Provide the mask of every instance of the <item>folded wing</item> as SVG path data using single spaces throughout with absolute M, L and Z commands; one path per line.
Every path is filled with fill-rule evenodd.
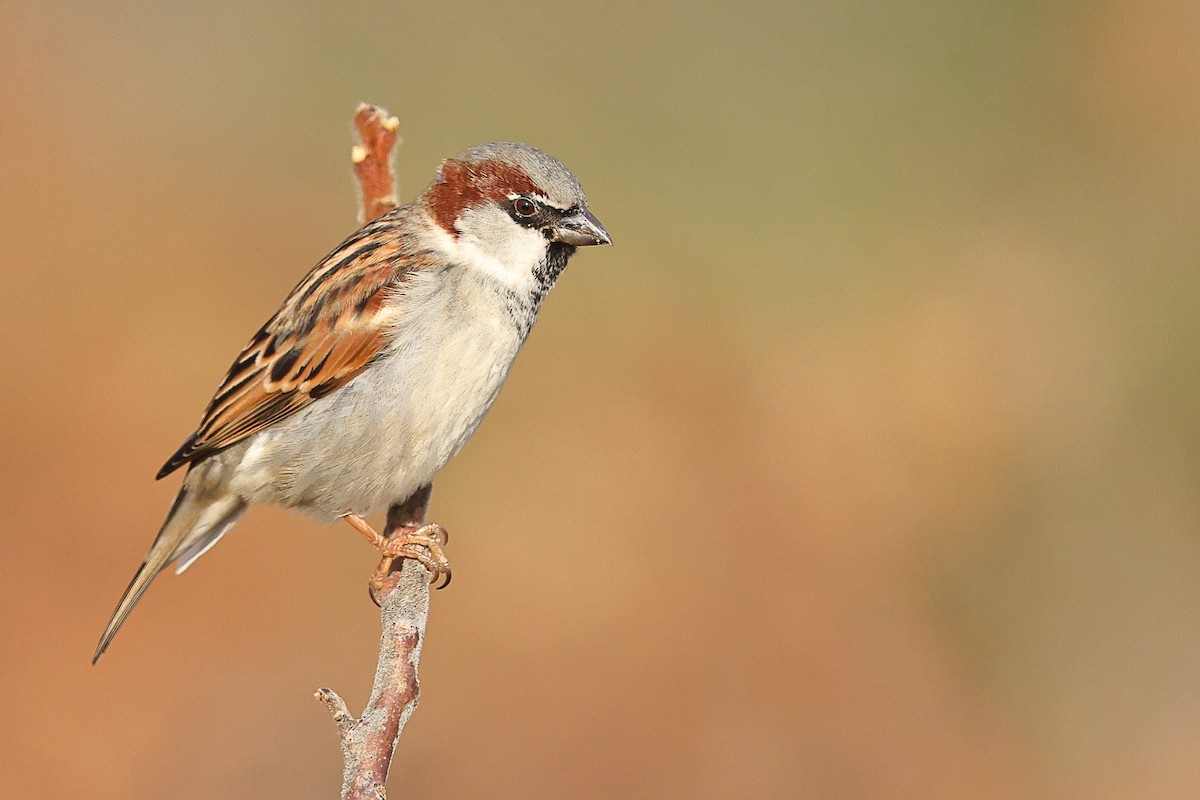
M 293 290 L 278 313 L 255 334 L 226 374 L 195 432 L 158 472 L 160 479 L 183 465 L 203 459 L 281 421 L 341 387 L 362 371 L 385 347 L 398 313 L 388 297 L 401 285 L 414 260 L 406 255 L 402 239 L 388 225 L 390 214 L 366 226 L 330 254 Z

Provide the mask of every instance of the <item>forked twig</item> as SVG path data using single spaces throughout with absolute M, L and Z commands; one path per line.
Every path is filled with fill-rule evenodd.
M 382 625 L 379 657 L 371 695 L 363 714 L 355 719 L 342 698 L 330 688 L 319 689 L 315 696 L 330 710 L 339 733 L 343 758 L 342 800 L 385 800 L 385 784 L 399 737 L 419 702 L 420 689 L 417 672 L 429 613 L 431 572 L 415 560 L 400 560 L 385 580 L 379 597 Z M 351 152 L 360 192 L 360 222 L 366 222 L 396 207 L 397 203 L 391 160 L 399 121 L 380 107 L 361 104 L 354 118 L 360 141 Z M 390 507 L 385 532 L 389 537 L 402 528 L 423 525 L 432 489 L 428 484 L 409 498 Z

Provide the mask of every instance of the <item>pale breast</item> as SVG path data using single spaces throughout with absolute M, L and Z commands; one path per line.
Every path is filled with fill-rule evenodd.
M 477 274 L 452 270 L 413 277 L 404 284 L 403 309 L 393 342 L 366 370 L 342 388 L 250 441 L 238 463 L 233 489 L 252 502 L 269 502 L 333 514 L 368 511 L 405 498 L 430 480 L 468 440 L 499 393 L 528 328 L 521 308 L 500 288 L 481 281 Z

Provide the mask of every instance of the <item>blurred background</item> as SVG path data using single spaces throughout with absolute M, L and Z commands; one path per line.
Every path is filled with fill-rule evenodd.
M 1191 2 L 522 4 L 59 3 L 0 3 L 0 367 L 0 479 L 6 500 L 0 582 L 4 724 L 0 726 L 0 786 L 23 797 L 335 797 L 341 778 L 335 730 L 312 690 L 331 685 L 361 709 L 377 655 L 378 618 L 365 589 L 376 556 L 350 528 L 260 507 L 185 576 L 162 575 L 97 668 L 87 663 L 104 622 L 149 545 L 179 482 L 152 475 L 191 430 L 232 357 L 309 267 L 355 226 L 349 121 L 359 100 L 383 104 L 401 118 L 400 193 L 407 200 L 427 184 L 440 160 L 485 139 L 522 139 L 556 154 L 577 173 L 618 245 L 580 253 L 552 296 L 490 419 L 436 483 L 431 516 L 451 530 L 455 584 L 434 597 L 419 710 L 402 739 L 390 783 L 394 796 L 421 798 L 1190 798 L 1200 795 L 1200 375 L 1200 7 Z

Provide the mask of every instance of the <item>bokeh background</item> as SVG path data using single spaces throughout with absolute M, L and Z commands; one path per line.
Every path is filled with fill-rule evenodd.
M 364 589 L 375 556 L 350 529 L 258 508 L 184 577 L 162 576 L 97 668 L 88 663 L 98 633 L 153 536 L 178 483 L 152 474 L 189 432 L 232 356 L 307 269 L 354 226 L 349 118 L 360 99 L 385 105 L 401 118 L 401 195 L 415 195 L 443 158 L 482 140 L 521 138 L 560 156 L 580 177 L 618 246 L 582 252 L 558 286 L 487 423 L 437 482 L 431 515 L 453 532 L 454 587 L 436 595 L 422 669 L 424 700 L 401 743 L 390 786 L 398 798 L 1188 798 L 1200 796 L 1200 377 L 1200 6 L 1190 2 L 613 4 L 8 2 L 0 4 L 0 483 L 5 501 L 0 578 L 0 790 L 9 797 L 335 797 L 341 766 L 332 724 L 311 691 L 332 685 L 361 708 L 376 658 L 377 617 Z

